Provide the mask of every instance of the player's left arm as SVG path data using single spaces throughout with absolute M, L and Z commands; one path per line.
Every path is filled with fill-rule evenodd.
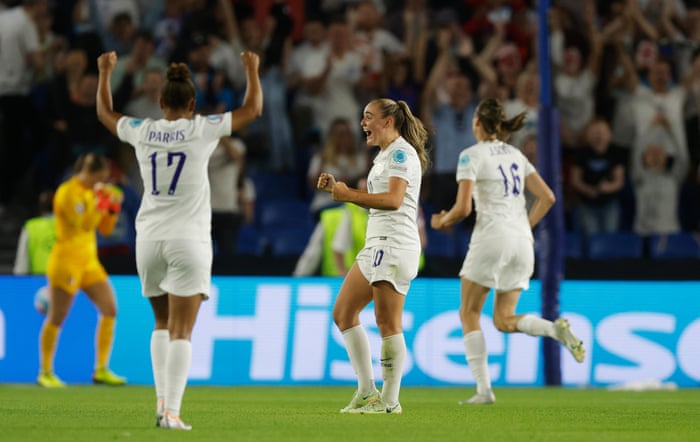
M 343 182 L 336 182 L 332 190 L 332 196 L 335 201 L 350 202 L 366 208 L 370 208 L 382 210 L 396 210 L 401 206 L 409 183 L 405 179 L 392 175 L 389 179 L 389 188 L 387 192 L 379 193 L 371 193 L 361 190 L 350 188 Z

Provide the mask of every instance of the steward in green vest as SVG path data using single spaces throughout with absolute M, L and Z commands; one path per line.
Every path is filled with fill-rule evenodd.
M 321 276 L 342 276 L 348 271 L 353 264 L 356 256 L 364 246 L 366 230 L 368 219 L 368 214 L 367 210 L 351 203 L 346 203 L 341 206 L 333 208 L 326 209 L 321 212 L 320 220 L 323 230 L 323 240 L 321 264 Z M 341 223 L 346 216 L 350 217 L 349 221 L 351 242 L 350 247 L 343 252 L 343 257 L 344 269 L 340 269 L 336 261 L 333 246 L 333 242 L 336 234 Z
M 55 217 L 51 216 L 45 216 L 41 217 L 36 217 L 31 219 L 26 222 L 25 227 L 27 231 L 28 240 L 29 270 L 29 274 L 45 274 L 46 269 L 50 253 L 56 238 L 56 224 Z
M 45 273 L 50 253 L 56 238 L 56 223 L 53 214 L 53 192 L 45 191 L 39 195 L 38 210 L 41 215 L 32 218 L 26 221 L 19 236 L 18 244 L 13 273 L 15 274 L 22 274 L 43 275 Z

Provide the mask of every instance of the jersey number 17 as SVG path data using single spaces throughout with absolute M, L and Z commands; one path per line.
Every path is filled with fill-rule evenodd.
M 168 195 L 174 195 L 175 193 L 178 181 L 186 160 L 186 154 L 183 152 L 167 152 L 167 168 L 170 168 L 177 158 L 177 163 L 168 187 Z M 159 152 L 155 152 L 148 157 L 151 159 L 151 172 L 152 184 L 151 195 L 160 195 L 161 193 L 157 184 L 157 164 L 156 159 Z

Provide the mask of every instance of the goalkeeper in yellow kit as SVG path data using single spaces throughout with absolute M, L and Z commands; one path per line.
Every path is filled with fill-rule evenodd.
M 60 329 L 79 289 L 83 291 L 95 305 L 100 315 L 97 325 L 95 340 L 95 351 L 96 359 L 92 382 L 111 385 L 123 385 L 127 380 L 111 372 L 108 367 L 113 341 L 116 312 L 115 295 L 105 270 L 98 260 L 96 240 L 96 230 L 105 235 L 109 235 L 116 224 L 123 197 L 119 189 L 103 182 L 110 176 L 108 160 L 99 154 L 89 153 L 77 159 L 74 176 L 60 185 L 55 194 L 53 208 L 56 221 L 56 241 L 52 249 L 47 267 L 47 274 L 50 296 L 49 309 L 40 334 L 40 372 L 36 382 L 43 387 L 64 387 L 65 383 L 56 376 L 53 369 L 53 362 Z

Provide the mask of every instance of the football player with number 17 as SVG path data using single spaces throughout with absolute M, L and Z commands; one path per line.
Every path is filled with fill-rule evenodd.
M 202 301 L 207 299 L 210 287 L 212 256 L 210 190 L 207 172 L 207 164 L 220 139 L 242 128 L 262 114 L 263 99 L 258 70 L 260 58 L 253 52 L 242 52 L 241 57 L 247 80 L 245 96 L 241 107 L 226 113 L 206 116 L 194 115 L 196 89 L 186 65 L 173 63 L 168 68 L 160 102 L 164 119 L 139 119 L 121 115 L 113 110 L 110 77 L 117 61 L 115 52 L 107 52 L 98 57 L 99 79 L 97 97 L 97 113 L 100 120 L 111 133 L 133 146 L 145 188 L 143 199 L 136 218 L 136 262 L 144 296 L 149 299 L 155 318 L 155 327 L 151 337 L 151 356 L 157 400 L 156 425 L 162 428 L 185 430 L 192 429 L 179 418 L 191 357 L 191 333 Z
M 582 362 L 585 354 L 583 344 L 573 333 L 566 319 L 560 318 L 553 322 L 531 315 L 516 315 L 515 311 L 521 292 L 529 287 L 529 279 L 534 270 L 533 229 L 555 203 L 555 196 L 533 166 L 518 149 L 502 141 L 523 125 L 525 113 L 506 120 L 503 108 L 495 99 L 486 99 L 479 104 L 472 122 L 474 135 L 478 143 L 460 152 L 457 169 L 458 193 L 453 207 L 448 211 L 443 210 L 432 216 L 431 225 L 433 229 L 445 229 L 461 221 L 472 212 L 472 197 L 478 213 L 468 252 L 461 270 L 461 300 L 460 317 L 463 329 L 463 338 L 467 361 L 477 386 L 477 394 L 459 404 L 490 404 L 495 402 L 489 375 L 485 339 L 480 327 L 480 315 L 490 290 L 494 289 L 496 293 L 493 318 L 496 328 L 504 333 L 522 332 L 532 336 L 545 336 L 555 339 L 564 345 L 578 362 Z M 526 188 L 536 199 L 528 214 L 524 194 Z

